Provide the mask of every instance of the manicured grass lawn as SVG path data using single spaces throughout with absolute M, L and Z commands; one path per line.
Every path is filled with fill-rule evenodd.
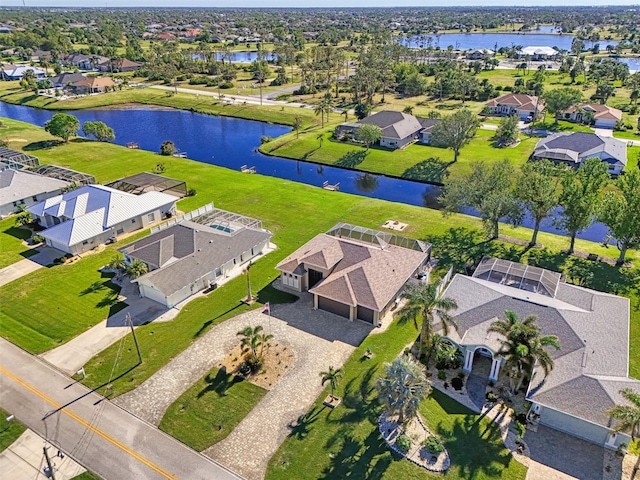
M 227 437 L 237 425 L 253 408 L 268 391 L 236 376 L 214 368 L 175 401 L 167 410 L 158 427 L 197 451 L 203 450 Z
M 22 242 L 30 238 L 31 234 L 29 229 L 15 227 L 15 217 L 8 217 L 0 221 L 0 269 L 24 259 L 37 254 L 37 251 L 25 247 Z
M 101 480 L 101 478 L 94 474 L 88 471 L 85 471 L 85 472 L 72 478 L 71 480 Z
M 12 422 L 6 423 L 6 418 L 11 414 L 0 408 L 0 452 L 4 451 L 8 447 L 16 440 L 19 438 L 26 429 L 26 427 L 17 420 L 15 418 Z
M 477 219 L 463 214 L 445 218 L 437 211 L 323 190 L 280 179 L 241 173 L 185 159 L 171 158 L 166 164 L 168 176 L 185 180 L 190 188 L 196 188 L 198 195 L 181 200 L 178 205 L 181 210 L 188 211 L 212 201 L 221 208 L 262 219 L 264 226 L 274 233 L 274 242 L 280 248 L 257 262 L 252 270 L 253 292 L 260 292 L 260 301 L 291 301 L 267 287 L 276 277 L 275 264 L 306 241 L 340 221 L 378 228 L 388 219 L 394 219 L 410 224 L 404 234 L 415 239 L 444 234 L 453 226 L 481 230 L 481 222 Z M 77 293 L 101 278 L 96 269 L 108 262 L 110 253 L 103 256 L 88 256 L 74 265 L 41 270 L 35 274 L 0 289 L 0 301 L 6 318 L 17 328 L 23 322 L 37 323 L 44 333 L 42 341 L 34 342 L 29 337 L 29 329 L 20 328 L 25 334 L 14 339 L 21 346 L 38 347 L 38 351 L 57 345 L 57 340 L 76 335 L 105 316 L 106 310 L 98 315 L 96 305 L 105 295 L 105 290 L 80 297 Z M 238 301 L 246 294 L 244 278 L 238 278 L 200 299 L 190 302 L 172 322 L 142 326 L 137 331 L 144 362 L 114 382 L 116 395 L 136 387 L 215 324 L 245 311 L 247 307 Z M 149 152 L 136 151 L 110 144 L 72 143 L 36 152 L 43 163 L 60 163 L 60 158 L 71 168 L 93 174 L 102 182 L 153 168 L 159 156 Z M 118 343 L 92 359 L 87 365 L 87 384 L 94 387 L 109 381 L 118 351 Z M 11 142 L 11 147 L 16 148 L 35 141 L 49 138 L 41 129 L 24 123 L 7 120 L 7 125 L 14 130 L 14 136 L 27 142 Z M 126 337 L 124 350 L 116 368 L 116 375 L 121 375 L 136 364 L 137 360 L 131 337 Z M 565 237 L 541 233 L 538 240 L 554 253 L 566 248 L 569 242 Z M 632 340 L 635 344 L 636 357 L 631 362 L 640 366 L 640 310 L 632 310 Z M 594 243 L 577 240 L 576 249 L 616 258 L 617 251 Z M 531 234 L 529 229 L 502 226 L 501 232 L 514 238 L 529 239 Z M 72 269 L 73 274 L 73 288 L 61 288 L 63 269 Z M 62 316 L 65 309 L 73 310 L 72 319 L 82 316 L 81 324 L 69 329 L 71 322 Z M 30 301 L 44 303 L 49 307 L 45 315 L 28 306 Z M 441 255 L 460 241 L 455 239 L 434 251 L 436 256 Z M 640 255 L 634 251 L 628 257 L 637 260 Z M 27 318 L 27 314 L 38 316 L 38 320 Z
M 322 406 L 322 400 L 330 390 L 325 391 L 307 413 L 298 420 L 298 424 L 270 461 L 266 478 L 272 480 L 311 478 L 398 479 L 436 478 L 465 479 L 523 479 L 527 469 L 511 458 L 501 441 L 497 427 L 443 395 L 436 392 L 422 403 L 420 410 L 432 430 L 439 435 L 451 455 L 453 467 L 446 475 L 432 474 L 392 454 L 380 436 L 377 426 L 377 419 L 381 412 L 374 386 L 376 379 L 384 372 L 383 365 L 392 360 L 408 345 L 415 341 L 417 333 L 412 325 L 393 323 L 387 332 L 370 335 L 347 361 L 336 395 L 342 398 L 342 402 L 334 411 Z M 367 347 L 374 353 L 373 359 L 365 359 L 364 354 Z
M 262 145 L 261 150 L 265 153 L 331 165 L 349 167 L 364 171 L 439 183 L 447 173 L 452 176 L 461 175 L 471 172 L 471 163 L 481 160 L 489 163 L 507 158 L 517 165 L 524 165 L 539 139 L 521 135 L 521 141 L 517 146 L 508 148 L 497 148 L 493 146 L 494 131 L 479 129 L 474 139 L 462 149 L 456 163 L 452 163 L 454 155 L 452 150 L 418 144 L 414 144 L 402 150 L 391 150 L 383 148 L 370 148 L 367 152 L 364 146 L 335 141 L 331 137 L 334 125 L 323 130 L 314 129 L 304 133 L 297 140 L 295 132 L 287 134 L 271 142 Z M 419 169 L 416 176 L 416 165 L 422 165 L 425 161 L 434 168 Z M 356 162 L 349 161 L 349 155 L 360 156 Z M 322 133 L 322 144 L 318 137 Z

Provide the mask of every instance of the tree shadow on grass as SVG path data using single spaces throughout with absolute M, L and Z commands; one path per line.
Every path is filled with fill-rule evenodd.
M 483 239 L 477 230 L 462 227 L 450 228 L 446 233 L 439 235 L 431 235 L 425 239 L 432 244 L 434 256 L 439 259 L 439 265 L 445 268 L 453 267 L 455 271 L 464 271 L 466 266 L 470 264 L 475 265 L 484 256 L 494 256 L 498 250 L 496 242 L 488 241 Z
M 44 140 L 30 143 L 21 148 L 25 151 L 34 151 L 46 149 L 50 149 L 57 146 L 62 145 L 64 142 L 61 140 Z
M 418 181 L 443 185 L 444 179 L 448 177 L 449 173 L 448 169 L 452 162 L 446 162 L 441 160 L 437 157 L 432 157 L 416 164 L 404 171 L 401 177 L 404 178 Z
M 80 292 L 80 296 L 84 296 L 91 293 L 95 293 L 99 291 L 103 290 L 108 287 L 108 284 L 112 282 L 106 281 L 96 281 Z
M 293 294 L 279 290 L 274 287 L 272 283 L 270 283 L 259 291 L 258 294 L 257 301 L 264 304 L 268 302 L 271 304 L 287 304 L 296 302 L 299 298 L 299 297 Z
M 321 412 L 327 408 L 324 406 L 320 407 L 315 405 L 314 408 L 308 412 L 301 416 L 293 423 L 289 425 L 291 432 L 288 437 L 293 437 L 299 440 L 304 439 L 309 433 L 311 429 L 311 425 L 316 422 L 317 418 Z
M 199 399 L 211 392 L 215 392 L 220 397 L 226 396 L 229 388 L 235 384 L 244 381 L 239 377 L 232 374 L 228 374 L 225 369 L 219 369 L 213 378 L 209 372 L 204 379 L 204 382 L 208 385 L 198 393 L 196 398 Z
M 353 150 L 348 152 L 335 162 L 334 165 L 339 167 L 346 168 L 355 168 L 364 161 L 369 152 L 360 150 Z
M 226 311 L 209 320 L 205 321 L 197 332 L 192 337 L 197 338 L 207 331 L 209 327 L 213 325 L 216 320 L 227 315 L 228 314 L 245 305 L 244 303 L 240 302 L 234 306 Z
M 382 478 L 388 468 L 394 460 L 386 444 L 382 439 L 378 431 L 377 427 L 373 427 L 368 436 L 362 441 L 352 435 L 341 432 L 338 453 L 331 453 L 331 462 L 324 470 L 319 478 L 325 479 L 344 478 L 368 480 L 376 480 Z

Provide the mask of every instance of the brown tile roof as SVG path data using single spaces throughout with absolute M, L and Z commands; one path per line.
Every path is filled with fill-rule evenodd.
M 78 81 L 72 84 L 75 86 L 87 86 L 93 88 L 110 86 L 115 86 L 115 84 L 110 77 L 88 77 Z
M 544 101 L 535 96 L 524 94 L 515 94 L 511 93 L 493 99 L 487 102 L 485 106 L 492 107 L 496 107 L 502 105 L 516 106 L 516 110 L 534 110 L 537 104 L 538 110 L 542 110 L 545 105 Z
M 275 268 L 288 273 L 293 273 L 301 267 L 314 266 L 334 270 L 309 292 L 352 306 L 358 305 L 378 311 L 382 310 L 401 289 L 417 268 L 429 258 L 428 253 L 388 244 L 383 248 L 377 245 L 352 239 L 341 238 L 326 234 L 319 234 L 279 263 Z
M 595 119 L 610 119 L 621 120 L 622 116 L 622 112 L 620 110 L 604 105 L 592 103 L 584 103 L 577 106 L 571 107 L 564 112 L 567 113 L 574 113 L 577 109 L 581 109 L 593 112 Z

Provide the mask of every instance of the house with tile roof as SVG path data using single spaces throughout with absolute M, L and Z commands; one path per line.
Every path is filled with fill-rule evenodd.
M 142 261 L 148 268 L 148 273 L 134 280 L 138 285 L 141 296 L 149 298 L 170 308 L 184 301 L 196 293 L 223 283 L 235 274 L 240 274 L 248 264 L 267 253 L 272 235 L 268 230 L 263 229 L 260 221 L 222 210 L 210 209 L 198 216 L 188 215 L 152 229 L 152 234 L 120 249 L 128 263 L 134 260 Z
M 142 66 L 142 64 L 125 58 L 121 58 L 113 61 L 109 60 L 99 64 L 98 69 L 103 72 L 124 72 L 135 71 L 139 70 Z
M 307 291 L 314 296 L 314 308 L 321 309 L 352 320 L 360 320 L 376 325 L 393 306 L 407 282 L 414 279 L 422 272 L 430 257 L 431 246 L 421 241 L 361 227 L 340 223 L 326 233 L 318 235 L 280 262 L 275 268 L 280 271 L 280 279 L 284 287 L 299 292 Z
M 5 169 L 0 171 L 0 218 L 16 212 L 21 208 L 26 208 L 48 198 L 59 195 L 63 189 L 69 186 L 67 182 L 23 170 Z
M 100 185 L 86 185 L 69 192 L 47 199 L 27 208 L 40 225 L 46 228 L 41 234 L 48 245 L 68 253 L 78 254 L 96 247 L 113 237 L 147 227 L 175 213 L 176 197 L 156 191 L 147 192 L 140 195 L 135 195 Z
M 550 135 L 538 141 L 531 158 L 535 160 L 547 159 L 555 163 L 562 163 L 577 169 L 585 159 L 596 157 L 607 164 L 609 173 L 615 175 L 622 173 L 627 163 L 627 145 L 625 141 L 592 133 L 580 132 L 563 132 Z
M 600 104 L 590 103 L 584 103 L 571 107 L 558 115 L 559 118 L 577 123 L 583 123 L 592 124 L 596 128 L 602 128 L 613 129 L 618 121 L 622 120 L 622 112 L 615 108 Z
M 354 123 L 350 122 L 344 123 L 336 127 L 335 136 L 341 140 L 346 135 L 357 136 L 357 130 L 363 125 L 377 125 L 381 130 L 380 146 L 395 149 L 401 148 L 412 142 L 417 141 L 428 144 L 432 127 L 440 119 L 434 119 L 420 118 L 406 113 L 386 110 L 371 115 Z
M 456 274 L 442 295 L 456 301 L 457 309 L 451 312 L 457 321 L 458 331 L 450 331 L 447 337 L 460 347 L 464 355 L 464 372 L 473 372 L 475 362 L 490 361 L 488 380 L 494 382 L 505 378 L 507 374 L 503 369 L 505 360 L 500 354 L 501 336 L 487 329 L 496 319 L 505 318 L 505 310 L 513 311 L 521 319 L 534 315 L 542 335 L 557 335 L 561 345 L 561 350 L 549 349 L 554 362 L 554 368 L 545 379 L 543 369 L 538 365 L 534 368 L 526 392 L 526 399 L 532 403 L 528 416 L 530 422 L 542 424 L 611 449 L 629 441 L 629 435 L 614 432 L 614 422 L 606 412 L 616 405 L 626 403 L 618 391 L 624 388 L 631 388 L 640 393 L 640 381 L 630 378 L 628 369 L 629 351 L 630 305 L 629 299 L 565 283 L 559 273 L 531 266 L 494 258 L 484 258 L 471 276 Z
M 521 120 L 534 119 L 540 117 L 546 106 L 543 100 L 536 96 L 524 94 L 517 94 L 511 93 L 489 100 L 485 105 L 485 110 L 487 114 L 492 115 L 505 116 L 518 115 Z
M 85 78 L 77 81 L 72 84 L 73 89 L 78 93 L 81 94 L 104 93 L 107 89 L 111 89 L 115 88 L 115 82 L 109 77 L 85 77 Z
M 49 79 L 55 88 L 64 88 L 70 86 L 76 82 L 83 80 L 87 77 L 81 73 L 77 72 L 64 72 Z

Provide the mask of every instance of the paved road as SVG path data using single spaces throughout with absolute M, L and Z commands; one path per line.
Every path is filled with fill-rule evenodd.
M 0 338 L 0 406 L 13 414 L 26 425 L 72 457 L 76 461 L 106 480 L 137 479 L 193 479 L 238 480 L 240 477 L 125 411 L 49 366 L 36 357 L 30 355 Z

